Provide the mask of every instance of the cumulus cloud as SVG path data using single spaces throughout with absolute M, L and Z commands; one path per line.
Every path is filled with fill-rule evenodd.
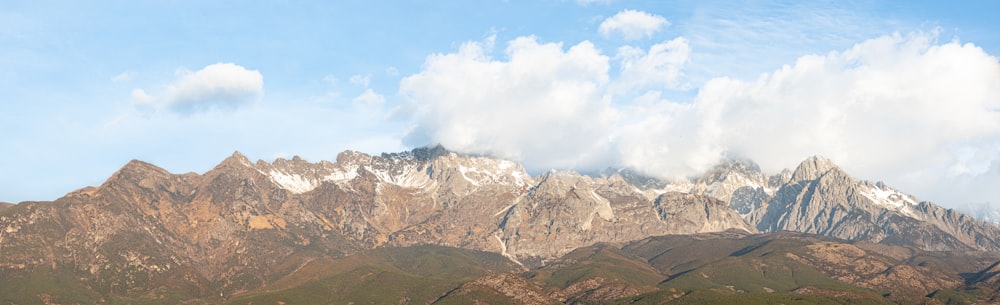
M 495 59 L 488 55 L 489 41 L 464 43 L 457 53 L 432 55 L 426 60 L 423 71 L 402 79 L 400 93 L 407 101 L 401 111 L 416 123 L 406 136 L 406 142 L 415 145 L 438 143 L 455 150 L 496 155 L 524 161 L 526 166 L 539 168 L 549 166 L 569 168 L 607 164 L 603 150 L 608 149 L 607 130 L 611 128 L 616 115 L 605 94 L 608 83 L 609 59 L 589 42 L 582 42 L 565 49 L 558 43 L 540 43 L 533 37 L 521 37 L 508 42 L 503 59 Z
M 670 23 L 664 17 L 634 10 L 624 10 L 611 17 L 604 20 L 599 26 L 599 31 L 602 36 L 609 37 L 614 34 L 620 34 L 625 40 L 638 40 L 644 38 L 648 38 L 661 29 L 670 25 Z
M 495 154 L 524 161 L 530 168 L 600 169 L 607 165 L 632 167 L 657 177 L 676 178 L 699 174 L 725 157 L 750 157 L 771 173 L 790 166 L 811 155 L 824 155 L 863 179 L 879 179 L 938 202 L 997 201 L 1000 195 L 982 189 L 952 196 L 958 182 L 970 187 L 1000 181 L 1000 73 L 998 60 L 973 44 L 954 41 L 939 43 L 936 34 L 889 35 L 864 41 L 846 50 L 800 57 L 797 61 L 751 81 L 718 77 L 700 85 L 697 95 L 688 101 L 665 100 L 660 93 L 675 89 L 691 51 L 682 37 L 652 46 L 648 51 L 631 47 L 620 48 L 614 59 L 605 56 L 588 41 L 566 48 L 557 43 L 539 43 L 535 38 L 521 37 L 509 42 L 502 59 L 492 58 L 483 43 L 465 43 L 457 53 L 430 55 L 421 72 L 403 79 L 400 94 L 409 102 L 399 111 L 408 114 L 414 125 L 406 137 L 410 145 L 439 143 L 458 151 Z M 614 92 L 623 88 L 644 88 L 642 92 L 623 97 Z M 621 72 L 613 78 L 608 72 L 617 63 Z
M 825 155 L 861 177 L 887 180 L 904 189 L 919 190 L 938 200 L 963 200 L 952 194 L 956 175 L 974 170 L 985 175 L 982 179 L 997 179 L 984 168 L 999 156 L 996 147 L 1000 141 L 1000 68 L 997 59 L 974 45 L 951 42 L 938 44 L 934 34 L 897 35 L 864 41 L 845 51 L 800 57 L 796 62 L 750 82 L 724 78 L 714 79 L 702 86 L 697 97 L 690 103 L 664 102 L 636 123 L 624 127 L 620 132 L 623 163 L 660 176 L 696 174 L 721 157 L 736 155 L 756 160 L 763 168 L 774 171 L 811 155 Z
M 263 93 L 263 78 L 260 72 L 255 70 L 249 70 L 241 66 L 230 63 L 216 63 L 193 72 L 181 69 L 177 71 L 177 80 L 166 86 L 166 89 L 158 93 L 149 93 L 145 90 L 137 88 L 131 92 L 131 101 L 136 108 L 145 112 L 153 112 L 164 109 L 187 114 L 214 109 L 233 110 L 252 102 Z
M 688 62 L 691 50 L 686 39 L 681 36 L 672 40 L 653 45 L 648 52 L 632 46 L 624 46 L 619 48 L 617 56 L 621 61 L 621 73 L 618 80 L 619 90 L 633 90 L 649 86 L 676 88 L 684 65 Z
M 186 113 L 202 111 L 216 108 L 232 110 L 251 102 L 263 92 L 263 78 L 260 72 L 255 70 L 249 70 L 241 66 L 231 63 L 218 63 L 207 66 L 200 70 L 193 72 L 182 71 L 180 79 L 168 87 L 165 99 L 167 107 L 173 110 Z

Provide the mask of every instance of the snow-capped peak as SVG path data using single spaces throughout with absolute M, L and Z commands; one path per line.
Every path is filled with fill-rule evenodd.
M 880 182 L 875 184 L 867 183 L 862 184 L 860 188 L 861 194 L 876 204 L 885 208 L 902 213 L 911 217 L 916 218 L 916 213 L 911 208 L 919 202 L 912 196 L 898 191 L 886 186 Z

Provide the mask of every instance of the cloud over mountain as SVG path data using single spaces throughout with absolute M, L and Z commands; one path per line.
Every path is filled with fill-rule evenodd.
M 522 37 L 509 42 L 503 59 L 491 58 L 483 43 L 468 42 L 456 53 L 429 56 L 422 71 L 403 80 L 401 90 L 415 126 L 409 133 L 410 143 L 440 143 L 455 150 L 496 154 L 524 161 L 529 168 L 570 167 L 595 170 L 604 165 L 630 166 L 660 177 L 680 177 L 697 174 L 727 155 L 755 159 L 768 171 L 790 166 L 787 162 L 820 153 L 865 177 L 878 177 L 907 188 L 932 186 L 928 198 L 946 201 L 947 178 L 962 174 L 998 175 L 987 168 L 1000 154 L 1000 63 L 977 46 L 956 41 L 938 42 L 936 33 L 882 36 L 859 43 L 846 50 L 801 57 L 793 64 L 750 80 L 715 78 L 702 85 L 694 99 L 683 101 L 663 99 L 661 94 L 675 89 L 689 50 L 683 36 L 654 46 L 647 52 L 634 47 L 623 47 L 615 58 L 603 55 L 587 41 L 565 48 L 560 43 L 540 43 L 533 37 Z M 635 97 L 617 96 L 613 90 L 628 85 L 646 90 Z M 617 67 L 621 74 L 608 73 Z
M 618 118 L 606 95 L 610 59 L 588 42 L 582 42 L 565 49 L 561 43 L 539 43 L 535 37 L 520 37 L 509 42 L 501 60 L 489 56 L 489 42 L 467 42 L 455 53 L 429 56 L 423 70 L 402 80 L 399 92 L 408 101 L 401 112 L 408 113 L 416 125 L 405 137 L 413 146 L 434 142 L 459 151 L 495 154 L 524 161 L 528 166 L 589 167 L 607 164 L 608 132 Z

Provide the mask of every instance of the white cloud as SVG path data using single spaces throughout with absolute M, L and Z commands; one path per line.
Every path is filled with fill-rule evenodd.
M 263 93 L 263 78 L 260 72 L 256 70 L 249 70 L 241 66 L 230 63 L 218 63 L 207 66 L 200 70 L 193 72 L 180 71 L 178 80 L 167 88 L 164 100 L 167 107 L 172 110 L 187 113 L 202 111 L 213 109 L 236 109 L 253 101 Z
M 359 75 L 354 75 L 349 78 L 349 82 L 354 85 L 361 86 L 359 87 L 367 88 L 369 85 L 371 80 L 371 76 L 369 75 L 363 75 L 357 74 Z
M 618 90 L 632 90 L 652 85 L 659 87 L 668 87 L 673 88 L 677 87 L 683 66 L 688 62 L 691 50 L 686 39 L 681 36 L 672 40 L 653 45 L 647 52 L 633 46 L 624 46 L 619 48 L 617 56 L 621 61 L 621 73 L 617 82 Z
M 410 117 L 417 125 L 406 135 L 406 141 L 412 145 L 439 143 L 450 149 L 467 152 L 494 154 L 524 161 L 529 168 L 555 167 L 568 168 L 594 166 L 608 163 L 606 130 L 610 129 L 616 115 L 605 94 L 608 82 L 609 58 L 603 55 L 589 42 L 582 42 L 565 50 L 559 43 L 539 43 L 534 37 L 521 37 L 508 42 L 503 61 L 487 56 L 486 43 L 472 42 L 463 44 L 457 53 L 432 55 L 425 62 L 423 71 L 402 79 L 400 93 L 408 101 L 398 112 Z
M 375 92 L 370 88 L 365 90 L 362 94 L 353 99 L 352 102 L 357 105 L 372 106 L 376 106 L 381 107 L 385 102 L 385 97 Z
M 400 93 L 408 102 L 398 112 L 407 114 L 415 125 L 406 136 L 410 145 L 437 143 L 462 152 L 493 153 L 521 160 L 532 169 L 559 168 L 598 169 L 610 165 L 630 166 L 659 177 L 674 178 L 698 174 L 728 155 L 751 158 L 771 173 L 792 166 L 810 155 L 825 155 L 863 179 L 879 179 L 922 197 L 951 205 L 967 201 L 1000 201 L 995 191 L 983 186 L 1000 179 L 1000 79 L 1000 62 L 974 45 L 957 42 L 938 43 L 935 32 L 885 36 L 861 42 L 844 51 L 802 56 L 794 63 L 750 81 L 717 77 L 700 86 L 696 97 L 688 101 L 663 100 L 661 90 L 675 90 L 690 50 L 682 37 L 653 46 L 647 51 L 629 46 L 618 50 L 621 72 L 616 78 L 608 74 L 612 61 L 586 41 L 566 49 L 559 43 L 538 43 L 534 38 L 522 37 L 509 42 L 503 59 L 492 59 L 482 43 L 465 43 L 457 53 L 430 55 L 421 72 L 403 79 Z M 633 101 L 614 101 L 620 88 L 645 88 L 632 94 Z M 971 189 L 955 196 L 955 189 Z
M 131 93 L 131 101 L 135 106 L 140 107 L 150 107 L 154 106 L 155 99 L 151 96 L 141 89 L 133 89 Z
M 1000 63 L 975 45 L 955 42 L 937 44 L 935 34 L 917 34 L 905 37 L 899 34 L 868 40 L 842 52 L 804 56 L 795 63 L 751 82 L 722 78 L 713 79 L 703 86 L 694 101 L 688 104 L 665 102 L 649 112 L 645 118 L 622 129 L 620 148 L 624 163 L 663 176 L 694 174 L 710 165 L 715 158 L 733 154 L 754 159 L 766 169 L 774 171 L 814 154 L 826 155 L 860 177 L 891 181 L 904 190 L 918 191 L 940 201 L 962 200 L 952 193 L 955 174 L 973 172 L 996 176 L 985 170 L 986 165 L 997 161 L 1000 136 Z
M 606 37 L 609 37 L 614 34 L 621 34 L 625 40 L 636 40 L 644 38 L 648 38 L 661 29 L 670 25 L 670 23 L 664 17 L 634 10 L 624 10 L 611 17 L 607 18 L 600 24 L 599 29 L 600 34 Z

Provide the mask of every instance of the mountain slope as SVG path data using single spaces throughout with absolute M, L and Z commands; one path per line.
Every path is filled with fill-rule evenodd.
M 770 232 L 784 230 L 811 233 L 847 239 L 910 245 L 927 250 L 978 250 L 995 251 L 1000 250 L 1000 230 L 995 226 L 976 220 L 969 216 L 926 202 L 918 203 L 916 199 L 882 184 L 856 180 L 831 162 L 820 157 L 813 157 L 803 162 L 793 173 L 789 181 L 778 189 L 773 197 L 748 218 L 761 231 Z
M 661 181 L 626 170 L 612 170 L 597 178 L 568 171 L 551 171 L 532 177 L 519 164 L 503 159 L 452 153 L 439 146 L 392 154 L 372 155 L 347 151 L 338 155 L 335 162 L 312 163 L 299 158 L 252 162 L 237 152 L 206 173 L 173 174 L 144 161 L 130 161 L 100 186 L 80 189 L 52 202 L 25 202 L 0 210 L 0 277 L 5 287 L 21 287 L 27 298 L 38 301 L 45 292 L 27 287 L 67 287 L 66 299 L 104 298 L 126 303 L 153 301 L 173 302 L 240 295 L 265 287 L 293 288 L 300 271 L 319 262 L 376 249 L 436 245 L 496 253 L 524 269 L 547 270 L 566 256 L 600 244 L 623 245 L 654 236 L 726 232 L 740 236 L 751 233 L 797 231 L 857 241 L 914 247 L 922 251 L 997 251 L 1000 247 L 1000 229 L 965 215 L 924 202 L 879 183 L 856 180 L 827 159 L 812 157 L 795 169 L 768 176 L 750 161 L 728 161 L 692 181 Z M 573 299 L 565 294 L 580 289 L 593 292 L 581 300 L 611 301 L 610 297 L 640 293 L 655 286 L 643 281 L 626 285 L 607 268 L 595 263 L 596 269 L 547 274 L 606 274 L 587 282 L 542 280 L 560 291 L 546 296 L 559 302 Z M 682 240 L 702 249 L 700 257 L 665 255 L 645 258 L 665 279 L 740 249 Z M 493 296 L 504 294 L 495 284 L 521 280 L 502 276 L 485 279 L 462 289 Z M 775 256 L 773 263 L 805 265 L 834 279 L 842 263 L 828 269 L 810 260 Z M 643 255 L 620 255 L 606 247 L 598 256 L 623 264 Z M 977 267 L 972 272 L 983 269 L 979 261 L 962 260 L 959 265 Z M 736 266 L 748 263 L 742 258 L 729 258 Z M 891 267 L 902 263 L 895 256 L 894 260 L 882 263 Z M 758 280 L 786 282 L 787 278 L 764 278 Z M 716 287 L 723 282 L 694 282 Z M 803 252 L 780 250 L 805 258 Z
M 310 261 L 325 257 L 336 257 L 378 247 L 434 244 L 500 253 L 523 265 L 536 266 L 583 246 L 599 242 L 625 242 L 653 235 L 690 233 L 733 228 L 753 229 L 736 215 L 705 199 L 697 206 L 714 207 L 713 213 L 696 215 L 692 223 L 680 227 L 656 211 L 669 210 L 636 190 L 619 176 L 597 179 L 566 171 L 533 179 L 519 164 L 495 158 L 457 155 L 439 147 L 375 156 L 348 151 L 338 155 L 337 162 L 310 163 L 298 158 L 253 163 L 237 152 L 204 174 L 173 174 L 151 164 L 131 160 L 100 186 L 81 189 L 53 202 L 24 202 L 0 213 L 0 274 L 7 278 L 25 277 L 43 268 L 72 271 L 89 293 L 131 300 L 153 298 L 184 299 L 236 294 L 278 281 Z M 696 223 L 703 220 L 714 225 L 706 227 Z

